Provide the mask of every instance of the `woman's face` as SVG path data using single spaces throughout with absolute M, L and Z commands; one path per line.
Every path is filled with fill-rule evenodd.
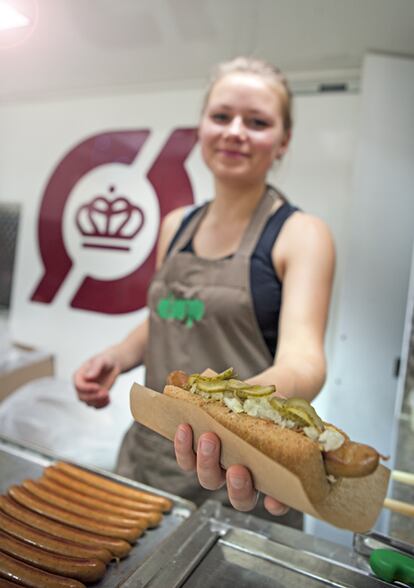
M 289 138 L 283 126 L 281 99 L 275 86 L 257 75 L 244 73 L 231 73 L 222 78 L 213 86 L 200 123 L 199 136 L 203 158 L 209 168 L 217 179 L 249 183 L 262 182 L 275 159 L 279 159 L 287 149 Z

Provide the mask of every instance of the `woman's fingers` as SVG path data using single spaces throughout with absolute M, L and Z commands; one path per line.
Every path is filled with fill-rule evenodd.
M 185 471 L 191 471 L 196 469 L 201 486 L 210 490 L 218 490 L 226 481 L 229 499 L 235 509 L 245 512 L 252 510 L 256 505 L 258 498 L 258 493 L 254 487 L 252 477 L 248 469 L 240 465 L 230 466 L 226 472 L 220 467 L 220 439 L 213 433 L 206 433 L 200 436 L 196 455 L 193 450 L 193 433 L 189 424 L 181 424 L 177 429 L 174 441 L 175 452 L 178 465 Z M 286 506 L 270 496 L 265 496 L 264 505 L 267 511 L 276 516 L 283 515 L 289 510 Z
M 94 357 L 81 366 L 74 375 L 73 381 L 77 392 L 78 398 L 89 406 L 97 408 L 102 408 L 106 406 L 110 403 L 109 391 L 120 372 L 120 368 L 109 355 L 102 354 Z
M 97 390 L 91 391 L 81 391 L 83 392 L 78 391 L 78 398 L 89 406 L 92 406 L 96 408 L 101 408 L 109 404 L 110 400 L 109 394 L 108 390 L 102 388 Z
M 85 379 L 91 381 L 95 381 L 101 377 L 103 373 L 112 367 L 108 363 L 105 357 L 99 355 L 90 359 L 85 365 L 83 369 L 83 375 Z
M 286 514 L 290 508 L 275 499 L 267 495 L 264 499 L 264 506 L 269 513 L 276 516 L 280 516 Z
M 220 439 L 213 433 L 206 433 L 200 436 L 197 449 L 197 472 L 200 484 L 203 487 L 210 490 L 216 490 L 224 485 L 225 481 L 225 473 L 220 464 Z
M 226 478 L 229 498 L 231 503 L 237 510 L 246 512 L 252 510 L 256 505 L 259 494 L 254 487 L 252 478 L 249 471 L 243 466 L 235 465 L 228 468 Z M 264 497 L 264 506 L 269 513 L 276 516 L 285 515 L 290 508 L 269 496 Z
M 220 442 L 217 436 L 212 433 L 206 433 L 200 436 L 197 448 L 197 455 L 193 450 L 193 435 L 191 427 L 187 424 L 181 424 L 177 429 L 174 441 L 175 452 L 178 465 L 185 471 L 191 471 L 196 469 L 199 481 L 202 487 L 212 490 L 216 490 L 225 484 L 225 474 L 220 465 Z
M 178 465 L 185 471 L 193 471 L 196 467 L 196 457 L 193 450 L 193 436 L 191 427 L 187 424 L 181 424 L 177 429 L 174 441 L 174 448 Z
M 258 497 L 258 492 L 254 489 L 252 478 L 248 470 L 244 466 L 238 465 L 234 465 L 229 467 L 226 473 L 226 477 L 229 500 L 234 508 L 244 512 L 252 510 L 256 505 Z

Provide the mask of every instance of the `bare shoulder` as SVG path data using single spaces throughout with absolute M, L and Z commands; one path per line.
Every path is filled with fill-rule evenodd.
M 157 267 L 159 267 L 164 259 L 168 249 L 168 247 L 175 234 L 178 229 L 186 211 L 187 207 L 183 206 L 175 209 L 168 213 L 164 218 L 161 225 L 157 248 Z
M 311 246 L 317 246 L 334 247 L 334 242 L 331 231 L 326 222 L 320 218 L 310 214 L 304 213 L 299 211 L 291 216 L 285 223 L 281 232 L 280 237 L 281 243 L 285 242 L 291 246 L 295 246 L 302 247 L 306 245 Z
M 178 228 L 183 218 L 184 214 L 188 207 L 184 206 L 175 209 L 169 212 L 164 218 L 161 225 L 161 232 L 167 235 L 171 233 L 171 238 Z
M 303 260 L 317 259 L 329 265 L 333 265 L 335 261 L 335 249 L 334 240 L 330 229 L 326 222 L 316 216 L 298 211 L 291 216 L 285 223 L 275 244 L 272 253 L 273 259 L 279 270 L 283 270 L 285 263 L 292 261 L 300 257 Z

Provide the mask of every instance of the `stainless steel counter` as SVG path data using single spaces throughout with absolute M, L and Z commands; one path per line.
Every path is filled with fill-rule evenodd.
M 123 588 L 235 588 L 288 588 L 330 586 L 338 588 L 376 588 L 390 585 L 370 575 L 366 557 L 339 545 L 312 537 L 299 531 L 261 520 L 254 517 L 225 508 L 215 501 L 208 501 L 185 522 L 125 583 Z
M 181 498 L 151 489 L 150 490 L 170 498 L 174 504 L 171 514 L 166 515 L 158 528 L 147 531 L 127 557 L 117 565 L 111 563 L 105 576 L 94 588 L 235 588 L 288 588 L 330 586 L 338 588 L 376 588 L 390 585 L 372 576 L 368 563 L 368 557 L 373 548 L 380 547 L 382 543 L 363 536 L 357 536 L 353 550 L 293 529 L 224 507 L 216 501 L 208 501 L 199 509 Z M 35 478 L 41 475 L 43 468 L 58 459 L 31 448 L 22 446 L 0 437 L 0 490 L 5 493 L 8 487 L 27 478 Z M 148 489 L 144 486 L 97 469 L 88 468 L 104 476 L 134 487 Z M 389 545 L 400 550 L 400 545 Z

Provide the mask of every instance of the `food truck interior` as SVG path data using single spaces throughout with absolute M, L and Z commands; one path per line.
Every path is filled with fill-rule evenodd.
M 29 494 L 50 474 L 72 463 L 75 475 L 94 475 L 89 484 L 113 483 L 115 492 L 138 491 L 169 502 L 165 511 L 157 510 L 157 523 L 143 532 L 120 564 L 106 563 L 102 572 L 82 572 L 85 584 L 97 573 L 94 586 L 285 586 L 383 586 L 393 582 L 414 587 L 414 441 L 414 5 L 412 1 L 268 0 L 121 0 L 0 0 L 0 465 L 0 517 L 13 518 L 10 505 Z M 271 168 L 268 179 L 301 209 L 324 220 L 335 240 L 336 266 L 325 344 L 328 369 L 325 384 L 312 405 L 323 420 L 336 425 L 353 439 L 377 448 L 390 477 L 384 500 L 370 529 L 338 526 L 311 505 L 305 511 L 303 532 L 283 526 L 208 500 L 200 507 L 182 497 L 117 475 L 114 470 L 122 438 L 134 420 L 129 391 L 146 380 L 143 365 L 119 376 L 111 391 L 111 404 L 98 411 L 77 400 L 72 374 L 87 358 L 122 339 L 148 316 L 146 298 L 161 220 L 174 206 L 177 189 L 184 204 L 201 204 L 212 199 L 214 188 L 197 140 L 197 127 L 212 68 L 241 55 L 275 63 L 285 74 L 293 95 L 293 133 L 287 154 Z M 13 539 L 3 530 L 0 539 L 0 579 L 14 581 L 8 567 Z M 386 578 L 382 561 L 375 565 L 379 547 L 406 571 Z M 115 214 L 124 215 L 121 225 L 116 225 Z

